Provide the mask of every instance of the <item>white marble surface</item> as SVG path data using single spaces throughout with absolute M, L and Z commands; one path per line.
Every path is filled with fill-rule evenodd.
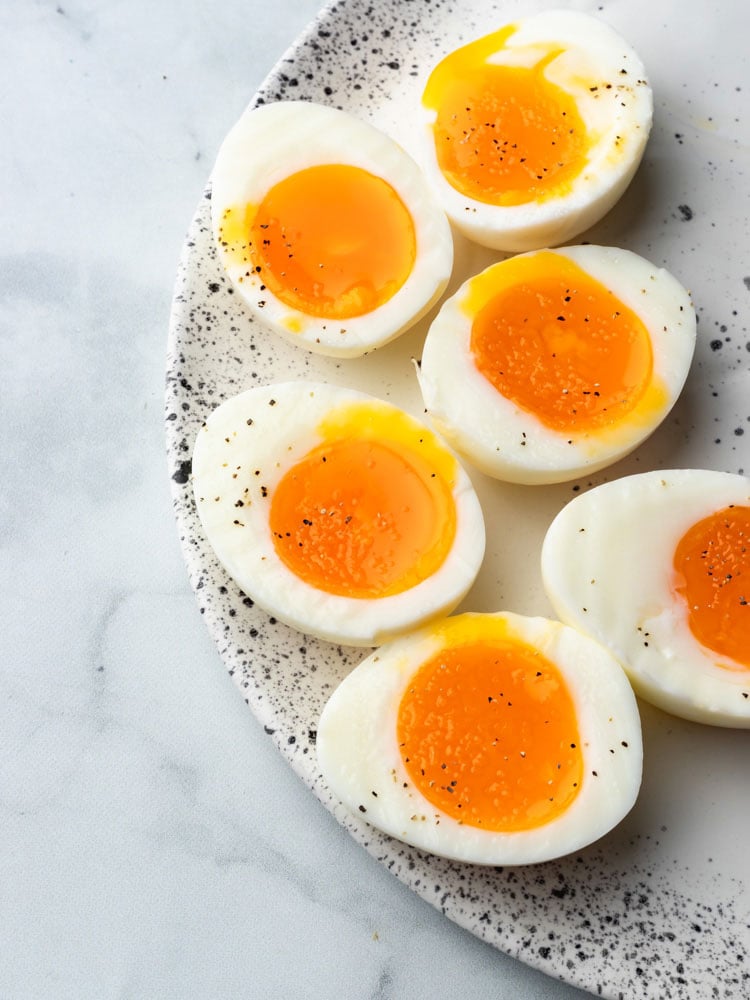
M 318 8 L 316 0 L 159 1 L 3 0 L 0 10 L 0 51 L 3 191 L 0 354 L 4 469 L 1 488 L 3 626 L 0 632 L 0 928 L 0 996 L 3 1000 L 117 998 L 459 998 L 484 995 L 500 1000 L 583 996 L 472 939 L 407 890 L 358 847 L 290 771 L 243 703 L 204 627 L 190 590 L 171 513 L 162 421 L 164 360 L 173 277 L 180 246 L 220 141 L 268 70 Z

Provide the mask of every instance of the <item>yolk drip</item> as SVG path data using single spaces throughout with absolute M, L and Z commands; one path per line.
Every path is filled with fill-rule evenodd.
M 313 166 L 290 175 L 269 190 L 252 218 L 249 235 L 251 255 L 255 270 L 269 290 L 288 306 L 310 315 L 338 320 L 366 314 L 385 303 L 402 287 L 412 270 L 417 250 L 413 219 L 397 192 L 384 180 L 358 167 L 339 164 Z
M 457 516 L 451 487 L 442 470 L 430 461 L 429 455 L 403 446 L 403 442 L 378 440 L 375 435 L 337 437 L 313 449 L 285 474 L 271 496 L 270 525 L 277 554 L 293 573 L 313 586 L 329 593 L 356 598 L 378 598 L 400 593 L 428 578 L 442 565 L 454 541 Z
M 694 524 L 681 539 L 675 551 L 674 566 L 677 577 L 676 590 L 687 603 L 689 626 L 695 637 L 701 644 L 720 656 L 727 657 L 745 668 L 750 668 L 750 549 L 750 506 L 731 506 L 716 512 Z
M 429 802 L 461 823 L 488 830 L 508 832 L 526 830 L 548 824 L 568 808 L 581 787 L 583 768 L 576 713 L 570 692 L 557 667 L 529 645 L 515 641 L 482 641 L 447 648 L 419 667 L 400 703 L 397 726 L 398 744 L 410 779 Z
M 506 207 L 563 195 L 586 166 L 591 142 L 573 96 L 545 77 L 544 68 L 564 50 L 551 49 L 532 66 L 494 64 L 488 60 L 501 50 L 515 29 L 510 27 L 482 38 L 448 55 L 434 70 L 425 88 L 423 104 L 437 113 L 433 129 L 438 164 L 451 185 L 465 195 L 482 202 Z
M 568 258 L 547 251 L 503 261 L 474 280 L 463 308 L 474 316 L 470 344 L 475 366 L 497 391 L 556 431 L 587 431 L 615 425 L 637 407 L 650 385 L 653 363 L 651 341 L 648 330 L 638 316 L 605 287 Z

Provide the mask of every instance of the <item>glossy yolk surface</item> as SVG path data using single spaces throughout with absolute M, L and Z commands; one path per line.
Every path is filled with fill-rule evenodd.
M 406 281 L 413 267 L 417 248 L 413 219 L 397 192 L 384 180 L 356 166 L 337 164 L 313 166 L 290 175 L 269 190 L 250 222 L 249 240 L 252 262 L 263 283 L 287 306 L 318 317 L 344 319 L 368 313 L 389 300 Z
M 511 26 L 450 53 L 433 71 L 423 94 L 423 104 L 437 113 L 433 129 L 438 164 L 451 185 L 466 196 L 490 204 L 509 206 L 564 195 L 586 165 L 591 142 L 573 96 L 546 78 L 545 67 L 564 50 L 550 47 L 533 66 L 492 64 L 488 60 L 503 49 L 514 30 Z
M 429 802 L 458 821 L 487 830 L 508 832 L 532 829 L 552 821 L 571 804 L 582 784 L 583 764 L 577 720 L 572 697 L 558 668 L 533 648 L 516 641 L 480 642 L 447 648 L 419 667 L 400 703 L 397 727 L 398 744 L 410 779 Z
M 694 524 L 681 539 L 675 551 L 674 566 L 677 578 L 676 589 L 687 603 L 689 628 L 700 643 L 720 656 L 727 657 L 746 669 L 750 668 L 750 506 L 731 506 L 716 512 Z
M 442 564 L 453 543 L 456 529 L 456 513 L 451 484 L 442 468 L 430 460 L 430 456 L 397 441 L 353 434 L 322 443 L 286 472 L 273 493 L 270 512 L 270 525 L 277 554 L 291 571 L 311 585 L 328 593 L 357 598 L 379 598 L 402 592 L 432 575 Z
M 501 394 L 557 431 L 586 431 L 614 425 L 628 415 L 644 397 L 652 375 L 652 350 L 649 332 L 639 317 L 605 287 L 568 258 L 547 251 L 509 259 L 475 279 L 463 308 L 474 317 L 469 345 L 476 367 Z

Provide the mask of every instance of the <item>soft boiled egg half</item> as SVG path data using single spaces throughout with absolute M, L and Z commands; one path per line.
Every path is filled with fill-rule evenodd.
M 530 252 L 496 263 L 466 282 L 443 305 L 428 331 L 418 375 L 425 405 L 434 425 L 458 451 L 482 471 L 501 480 L 530 484 L 561 482 L 604 467 L 630 452 L 658 426 L 675 403 L 686 378 L 695 348 L 696 319 L 689 295 L 673 276 L 635 254 L 622 249 L 586 245 Z
M 650 472 L 623 478 L 597 487 L 571 501 L 554 519 L 543 544 L 542 569 L 545 588 L 559 617 L 604 644 L 622 662 L 638 694 L 666 711 L 688 719 L 728 727 L 750 728 L 750 480 L 743 476 L 713 471 L 688 469 Z
M 504 251 L 522 251 L 566 242 L 597 222 L 619 200 L 640 163 L 651 127 L 653 103 L 643 64 L 630 45 L 605 23 L 580 12 L 552 10 L 521 19 L 448 54 L 432 71 L 421 98 L 427 127 L 424 159 L 426 172 L 452 222 L 473 241 Z
M 603 647 L 557 621 L 501 613 L 457 615 L 379 648 L 342 681 L 325 707 L 318 725 L 316 746 L 321 771 L 331 790 L 352 813 L 388 834 L 425 851 L 456 860 L 491 865 L 527 864 L 559 857 L 595 841 L 619 822 L 634 804 L 641 782 L 642 750 L 640 720 L 633 692 L 620 665 Z
M 452 610 L 472 585 L 483 558 L 485 537 L 481 509 L 470 480 L 451 451 L 426 426 L 393 405 L 356 391 L 323 384 L 291 382 L 251 389 L 221 404 L 211 415 L 196 439 L 192 467 L 195 501 L 208 540 L 225 569 L 247 595 L 279 619 L 307 633 L 330 641 L 355 645 L 375 645 Z
M 337 109 L 306 102 L 281 102 L 246 111 L 222 144 L 211 178 L 212 224 L 220 260 L 235 288 L 254 315 L 278 333 L 313 352 L 340 357 L 355 357 L 390 341 L 416 322 L 442 294 L 452 270 L 453 246 L 449 223 L 414 161 L 394 141 L 373 126 Z

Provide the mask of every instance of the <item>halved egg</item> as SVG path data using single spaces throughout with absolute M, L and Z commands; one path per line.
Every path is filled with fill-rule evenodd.
M 456 860 L 492 865 L 527 864 L 562 856 L 596 840 L 618 823 L 634 804 L 641 782 L 642 750 L 640 719 L 633 693 L 620 665 L 603 647 L 557 621 L 500 613 L 457 615 L 382 647 L 354 669 L 335 691 L 323 711 L 317 731 L 317 756 L 326 783 L 351 812 L 385 832 L 418 848 Z
M 425 405 L 434 425 L 458 451 L 486 474 L 504 480 L 528 484 L 561 482 L 604 467 L 630 452 L 658 426 L 675 403 L 688 373 L 695 346 L 697 320 L 688 294 L 672 275 L 635 254 L 622 249 L 586 245 L 531 252 L 501 261 L 468 280 L 444 303 L 428 331 L 418 375 Z
M 280 102 L 245 112 L 222 144 L 212 175 L 212 224 L 220 259 L 232 283 L 252 312 L 273 330 L 313 352 L 340 357 L 354 357 L 389 342 L 417 321 L 440 296 L 450 276 L 454 254 L 449 223 L 414 161 L 394 141 L 373 126 L 339 110 L 306 102 Z
M 427 123 L 425 170 L 452 222 L 472 240 L 499 250 L 520 251 L 561 244 L 593 225 L 616 203 L 630 182 L 642 158 L 652 123 L 653 101 L 643 64 L 632 48 L 612 28 L 594 17 L 575 11 L 550 10 L 511 23 L 448 54 L 431 73 L 421 98 Z
M 391 404 L 356 391 L 323 384 L 292 382 L 254 388 L 224 402 L 212 413 L 196 439 L 192 464 L 193 484 L 198 511 L 207 539 L 229 574 L 249 597 L 277 618 L 309 634 L 335 642 L 372 646 L 452 610 L 470 588 L 482 562 L 485 538 L 482 513 L 471 482 L 452 452 L 423 424 Z
M 575 498 L 555 517 L 543 544 L 542 569 L 545 588 L 559 617 L 607 646 L 623 664 L 638 695 L 667 711 L 691 720 L 727 727 L 750 728 L 750 480 L 743 476 L 713 471 L 689 469 L 643 473 L 607 483 Z

